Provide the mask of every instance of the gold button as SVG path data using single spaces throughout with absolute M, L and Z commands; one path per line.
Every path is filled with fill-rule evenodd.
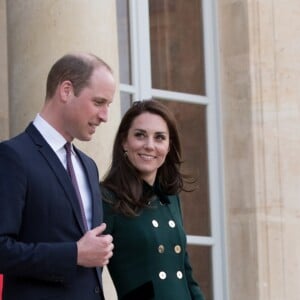
M 181 252 L 181 248 L 180 245 L 176 245 L 174 248 L 175 253 L 179 254 Z
M 159 225 L 158 221 L 154 220 L 152 220 L 152 225 L 157 228 Z
M 182 279 L 183 275 L 181 271 L 178 271 L 177 274 L 176 274 L 178 279 Z
M 164 280 L 165 278 L 166 280 L 167 274 L 163 271 L 161 271 L 159 274 L 160 279 Z
M 175 222 L 172 220 L 171 219 L 168 223 L 171 228 L 174 228 L 175 226 Z
M 165 249 L 163 245 L 159 245 L 158 250 L 159 253 L 164 253 Z

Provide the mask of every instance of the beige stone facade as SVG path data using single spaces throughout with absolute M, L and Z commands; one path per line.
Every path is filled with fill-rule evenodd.
M 9 137 L 9 119 L 8 102 L 9 104 L 8 97 L 8 68 L 7 45 L 7 37 L 6 6 L 6 2 L 2 0 L 0 3 L 0 129 L 1 127 L 0 134 L 0 140 L 2 140 Z
M 225 230 L 227 255 L 229 300 L 298 300 L 300 293 L 300 240 L 298 236 L 300 229 L 300 103 L 300 85 L 297 81 L 300 77 L 300 8 L 298 0 L 217 0 L 220 74 L 220 93 L 222 106 L 225 207 L 226 225 Z M 56 58 L 67 52 L 82 50 L 96 53 L 111 65 L 118 80 L 118 57 L 115 1 L 89 0 L 66 0 L 62 1 L 44 0 L 0 0 L 0 141 L 20 132 L 41 108 L 45 95 L 45 81 L 48 70 Z M 110 112 L 110 121 L 99 128 L 92 142 L 79 144 L 81 148 L 91 155 L 104 172 L 110 157 L 111 146 L 115 131 L 120 119 L 119 97 L 117 93 Z M 104 284 L 109 300 L 115 299 L 113 289 L 106 274 Z
M 299 281 L 300 275 L 300 241 L 298 237 L 300 226 L 299 210 L 300 206 L 300 100 L 300 86 L 298 82 L 300 74 L 300 37 L 299 2 L 295 0 L 287 1 L 279 1 L 261 0 L 257 1 L 219 1 L 219 23 L 222 103 L 223 111 L 225 179 L 228 257 L 230 290 L 231 300 L 246 299 L 270 300 L 299 299 L 300 291 Z

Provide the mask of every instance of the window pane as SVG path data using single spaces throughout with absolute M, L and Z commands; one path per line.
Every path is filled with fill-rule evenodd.
M 206 300 L 213 300 L 213 294 L 212 271 L 212 258 L 211 247 L 207 247 L 192 245 L 188 245 L 187 248 L 191 265 L 193 270 L 193 275 L 196 280 L 200 286 L 202 291 L 204 294 Z
M 205 95 L 204 55 L 203 38 L 202 9 L 200 0 L 149 0 L 150 26 L 151 52 L 152 78 L 152 87 L 156 89 L 160 89 L 193 94 Z
M 130 63 L 131 65 L 130 54 L 130 36 L 129 15 L 128 0 L 117 0 L 117 22 L 118 28 L 119 58 L 119 62 L 120 82 L 126 84 L 130 84 L 132 80 L 131 77 L 131 70 Z
M 183 216 L 187 234 L 192 235 L 211 236 L 210 223 L 208 179 L 207 150 L 206 125 L 206 109 L 204 105 L 177 102 L 173 101 L 160 100 L 172 110 L 176 118 L 182 144 L 183 160 L 182 168 L 183 172 L 193 176 L 197 180 L 195 188 L 197 188 L 192 192 L 181 192 Z
M 122 117 L 125 113 L 130 107 L 132 103 L 132 95 L 128 93 L 125 92 L 121 92 L 120 95 L 121 112 Z

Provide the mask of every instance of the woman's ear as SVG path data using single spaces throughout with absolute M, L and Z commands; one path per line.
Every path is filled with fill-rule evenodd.
M 127 145 L 126 141 L 123 141 L 121 145 L 122 145 L 123 151 L 126 152 L 128 151 L 127 146 Z
M 124 157 L 127 158 L 128 154 L 128 150 L 126 144 L 126 142 L 123 142 L 122 145 Z

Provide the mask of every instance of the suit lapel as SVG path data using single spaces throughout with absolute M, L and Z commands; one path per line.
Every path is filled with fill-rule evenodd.
M 99 179 L 98 174 L 93 162 L 89 159 L 80 151 L 75 147 L 73 147 L 80 159 L 86 175 L 91 193 L 92 209 L 92 228 L 100 225 L 103 221 L 103 215 L 102 202 L 99 183 Z M 102 268 L 96 266 L 96 271 L 99 283 L 102 288 L 102 286 Z M 101 288 L 102 294 L 103 292 Z
M 26 131 L 32 139 L 38 148 L 39 151 L 44 158 L 48 165 L 55 175 L 58 181 L 65 193 L 67 197 L 66 197 L 70 202 L 74 212 L 76 218 L 83 234 L 85 231 L 80 211 L 80 209 L 76 194 L 70 179 L 66 171 L 61 162 L 55 153 L 39 132 L 32 124 L 31 124 L 27 127 Z

